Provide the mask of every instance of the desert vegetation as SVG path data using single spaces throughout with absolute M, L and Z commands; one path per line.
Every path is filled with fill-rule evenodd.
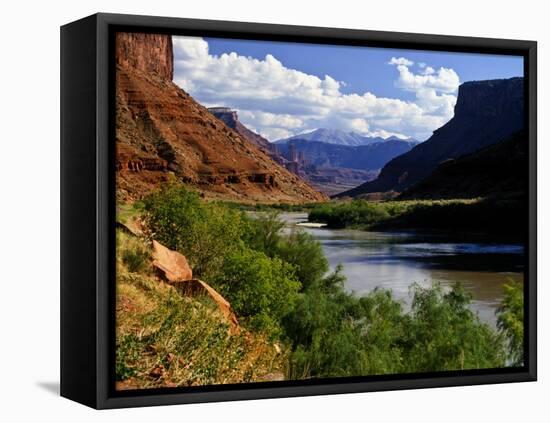
M 332 202 L 319 204 L 309 211 L 308 219 L 313 222 L 322 222 L 333 228 L 341 228 L 348 227 L 364 229 L 429 229 L 451 231 L 466 231 L 490 233 L 500 238 L 522 239 L 525 231 L 520 225 L 514 224 L 519 216 L 525 215 L 524 199 L 516 196 L 501 196 L 493 198 L 455 199 L 437 200 L 393 200 L 377 202 L 359 199 L 347 201 Z
M 344 290 L 345 279 L 339 267 L 332 273 L 319 243 L 300 229 L 283 234 L 283 224 L 274 210 L 254 217 L 227 205 L 204 201 L 196 194 L 180 186 L 171 185 L 146 198 L 134 212 L 142 218 L 146 233 L 141 239 L 119 231 L 117 239 L 117 378 L 124 387 L 179 386 L 271 380 L 388 374 L 503 367 L 508 364 L 522 364 L 522 291 L 520 285 L 510 284 L 499 312 L 498 331 L 482 321 L 468 308 L 472 297 L 458 284 L 447 290 L 436 282 L 430 287 L 410 286 L 413 301 L 409 311 L 389 291 L 377 289 L 361 297 Z M 159 282 L 152 273 L 148 242 L 152 238 L 185 255 L 193 269 L 195 276 L 205 280 L 230 302 L 242 328 L 239 333 L 232 333 L 208 298 L 185 298 L 167 284 Z M 355 202 L 331 208 L 338 210 L 338 219 L 356 224 L 376 223 L 407 212 L 409 208 L 421 207 L 421 203 L 394 202 L 370 205 Z M 325 205 L 312 210 L 313 218 L 331 210 Z M 443 202 L 441 208 L 456 204 Z

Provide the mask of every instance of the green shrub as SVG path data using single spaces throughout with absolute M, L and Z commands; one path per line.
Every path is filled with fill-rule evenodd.
M 284 236 L 281 232 L 285 225 L 284 221 L 280 220 L 278 212 L 270 211 L 258 215 L 249 219 L 244 238 L 247 246 L 253 250 L 260 251 L 272 258 L 276 257 L 294 266 L 297 278 L 301 282 L 303 289 L 322 279 L 329 269 L 328 262 L 325 257 L 321 244 L 303 230 L 294 228 L 290 234 Z
M 502 337 L 488 325 L 481 322 L 478 316 L 471 311 L 468 306 L 471 300 L 471 295 L 467 294 L 460 284 L 456 284 L 447 294 L 439 284 L 435 284 L 430 288 L 422 288 L 417 285 L 413 286 L 414 297 L 409 318 L 405 320 L 403 362 L 405 371 L 420 372 L 504 367 L 505 348 Z
M 288 236 L 283 238 L 276 249 L 276 256 L 294 266 L 296 270 L 296 275 L 301 284 L 305 290 L 319 280 L 320 281 L 329 269 L 328 262 L 324 255 L 321 244 L 317 241 L 309 234 L 301 230 L 293 230 Z
M 215 280 L 215 285 L 230 302 L 237 315 L 246 319 L 250 327 L 268 333 L 271 337 L 280 336 L 280 322 L 283 316 L 293 309 L 301 285 L 296 279 L 293 266 L 277 258 L 270 258 L 264 253 L 248 249 L 243 249 L 226 257 L 222 270 Z
M 508 358 L 513 366 L 522 366 L 524 361 L 524 305 L 523 284 L 511 280 L 504 285 L 504 297 L 502 302 L 497 311 L 497 327 L 508 340 L 509 350 Z
M 247 246 L 254 250 L 263 252 L 271 258 L 277 255 L 279 245 L 283 239 L 281 232 L 285 225 L 283 221 L 279 219 L 279 212 L 275 211 L 269 211 L 256 214 L 254 217 L 247 218 L 247 223 L 244 235 L 244 239 Z
M 178 251 L 187 256 L 195 276 L 207 279 L 213 279 L 220 270 L 225 256 L 239 247 L 242 243 L 241 238 L 243 234 L 244 227 L 241 213 L 219 204 L 213 203 L 209 204 L 202 202 L 197 194 L 182 187 L 170 185 L 157 193 L 151 195 L 144 200 L 144 208 L 146 212 L 146 220 L 156 239 L 170 248 Z
M 366 374 L 390 374 L 403 372 L 403 339 L 405 335 L 405 323 L 408 317 L 403 312 L 401 304 L 395 300 L 389 290 L 376 289 L 359 299 L 363 344 L 367 358 L 365 366 Z
M 290 355 L 288 377 L 293 378 L 349 376 L 499 367 L 505 364 L 505 337 L 509 338 L 514 360 L 519 360 L 523 336 L 518 322 L 523 322 L 517 290 L 510 289 L 499 315 L 500 334 L 479 320 L 469 309 L 471 299 L 459 285 L 447 292 L 437 284 L 429 288 L 413 287 L 414 298 L 410 312 L 405 312 L 389 291 L 376 290 L 362 297 L 346 292 L 341 267 L 327 275 L 329 267 L 320 243 L 302 230 L 296 230 L 287 235 L 281 233 L 284 226 L 275 212 L 267 212 L 253 218 L 247 216 L 235 206 L 203 202 L 198 195 L 181 187 L 169 186 L 145 199 L 143 208 L 146 221 L 155 238 L 167 246 L 186 255 L 196 275 L 208 281 L 229 300 L 241 323 L 251 330 L 262 333 L 289 346 Z M 375 203 L 360 200 L 344 203 L 318 205 L 312 209 L 309 218 L 326 222 L 333 226 L 374 226 L 403 219 L 422 221 L 462 207 L 451 202 L 431 202 L 399 201 Z M 205 328 L 194 332 L 193 338 L 186 337 L 173 341 L 178 348 L 193 351 L 193 343 L 203 344 L 201 338 L 194 337 Z M 174 311 L 169 306 L 164 312 L 157 335 L 170 333 Z M 140 268 L 140 254 L 132 252 L 120 255 L 129 270 Z M 212 332 L 210 341 L 224 347 L 224 343 L 216 339 L 225 332 L 220 328 Z M 131 360 L 117 370 L 128 377 L 132 371 Z M 200 380 L 211 380 L 207 364 Z M 179 311 L 177 322 L 185 317 Z
M 435 229 L 449 231 L 460 231 L 464 230 L 494 234 L 514 240 L 523 239 L 523 226 L 515 224 L 515 217 L 524 213 L 525 198 L 519 196 L 477 199 L 431 200 L 408 200 L 375 202 L 361 199 L 344 202 L 334 202 L 322 204 L 313 208 L 308 215 L 308 219 L 313 222 L 322 222 L 333 228 L 354 227 L 373 229 Z
M 366 374 L 366 358 L 361 335 L 361 329 L 353 312 L 353 306 L 356 302 L 353 296 L 338 289 L 333 290 L 334 286 L 329 286 L 319 283 L 309 287 L 306 291 L 301 294 L 296 306 L 284 319 L 285 334 L 292 346 L 292 352 L 289 365 L 289 378 L 298 379 L 313 377 L 327 377 L 359 375 Z M 342 279 L 337 275 L 333 275 L 334 279 Z

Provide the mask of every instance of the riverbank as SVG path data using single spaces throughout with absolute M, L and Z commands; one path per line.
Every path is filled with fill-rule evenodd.
M 413 300 L 406 309 L 390 289 L 381 288 L 363 291 L 359 296 L 346 289 L 347 277 L 343 266 L 332 266 L 321 242 L 308 232 L 324 229 L 297 227 L 287 233 L 283 229 L 285 224 L 276 213 L 258 213 L 254 216 L 221 203 L 204 201 L 199 195 L 180 186 L 168 186 L 146 198 L 135 211 L 119 207 L 120 217 L 137 219 L 142 229 L 141 243 L 117 244 L 117 260 L 126 265 L 125 271 L 117 270 L 117 292 L 124 294 L 117 303 L 117 322 L 129 321 L 128 332 L 117 332 L 117 381 L 129 384 L 134 388 L 167 383 L 227 384 L 225 369 L 245 369 L 252 361 L 241 355 L 231 353 L 230 344 L 240 350 L 243 345 L 221 325 L 214 312 L 208 322 L 195 312 L 203 306 L 172 298 L 172 291 L 158 292 L 165 307 L 146 302 L 139 319 L 134 319 L 136 305 L 144 296 L 130 296 L 146 279 L 148 292 L 159 282 L 151 268 L 153 263 L 146 251 L 151 238 L 173 251 L 185 256 L 195 278 L 205 281 L 229 303 L 241 328 L 262 344 L 261 339 L 285 352 L 276 368 L 286 380 L 504 367 L 511 352 L 507 348 L 504 329 L 494 329 L 470 309 L 471 296 L 459 283 L 446 288 L 430 279 L 425 285 L 412 283 L 408 286 Z M 159 368 L 166 370 L 173 362 L 189 367 L 182 369 L 176 366 L 168 381 L 159 377 Z M 203 332 L 211 334 L 219 348 L 215 351 L 205 346 L 200 337 Z M 232 384 L 250 381 L 248 371 L 231 373 Z M 251 343 L 250 352 L 257 350 Z M 216 367 L 207 366 L 211 360 Z
M 444 200 L 393 200 L 376 202 L 365 200 L 337 201 L 316 205 L 309 210 L 308 221 L 318 223 L 326 223 L 329 228 L 351 228 L 369 230 L 414 230 L 443 231 L 447 233 L 474 233 L 489 234 L 496 240 L 506 240 L 516 242 L 522 242 L 527 229 L 517 224 L 519 218 L 527 212 L 522 196 L 503 196 L 491 198 L 458 199 Z

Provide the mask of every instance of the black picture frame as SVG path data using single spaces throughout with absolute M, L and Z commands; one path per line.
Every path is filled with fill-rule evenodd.
M 537 378 L 536 211 L 537 67 L 537 42 L 510 40 L 264 24 L 99 13 L 61 27 L 61 395 L 96 409 L 313 395 L 532 381 Z M 114 69 L 113 34 L 117 31 L 130 31 L 262 40 L 297 41 L 309 43 L 373 46 L 463 52 L 510 54 L 524 56 L 526 126 L 529 140 L 528 171 L 529 175 L 528 242 L 526 246 L 524 367 L 420 374 L 338 378 L 314 380 L 142 390 L 118 392 L 114 390 L 114 171 Z

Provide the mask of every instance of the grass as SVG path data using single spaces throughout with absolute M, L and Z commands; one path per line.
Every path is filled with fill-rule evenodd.
M 135 202 L 130 204 L 124 203 L 117 203 L 116 212 L 116 220 L 124 224 L 131 219 L 136 217 L 140 215 L 142 211 L 142 202 Z
M 238 334 L 230 333 L 228 325 L 214 303 L 207 297 L 183 297 L 174 288 L 140 272 L 133 272 L 124 259 L 119 258 L 117 272 L 116 355 L 116 376 L 122 389 L 231 383 L 242 383 L 269 379 L 270 375 L 284 372 L 285 353 L 260 335 L 243 330 Z M 117 235 L 118 248 L 125 251 L 139 246 L 140 241 L 120 231 Z

